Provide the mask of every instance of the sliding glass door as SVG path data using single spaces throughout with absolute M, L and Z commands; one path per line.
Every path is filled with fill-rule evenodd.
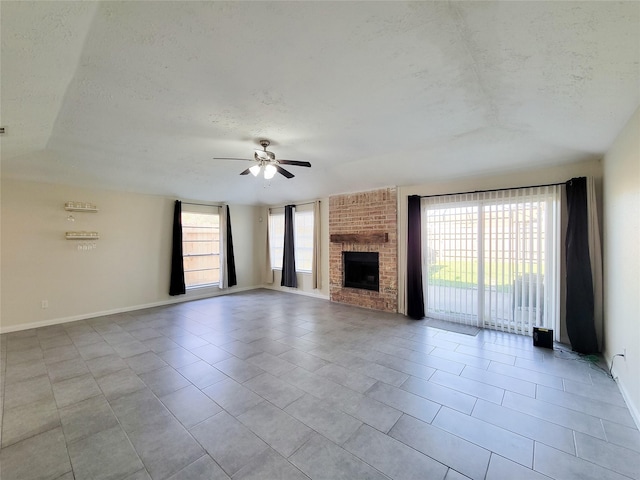
M 530 335 L 534 326 L 554 328 L 559 309 L 558 293 L 559 259 L 559 186 L 530 188 L 422 198 L 424 295 L 427 316 L 475 326 L 497 329 Z

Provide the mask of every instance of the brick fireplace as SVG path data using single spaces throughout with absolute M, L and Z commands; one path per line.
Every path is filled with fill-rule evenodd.
M 397 312 L 397 192 L 395 188 L 387 188 L 378 190 L 345 195 L 331 196 L 329 200 L 329 232 L 330 238 L 329 267 L 330 301 L 390 312 Z M 343 252 L 378 252 L 379 286 L 378 291 L 344 286 Z

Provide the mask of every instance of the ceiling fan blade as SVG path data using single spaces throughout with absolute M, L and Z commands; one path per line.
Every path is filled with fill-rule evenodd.
M 282 164 L 297 166 L 307 167 L 311 167 L 311 166 L 310 162 L 305 161 L 285 160 L 278 160 L 279 163 Z
M 275 165 L 275 167 L 279 173 L 286 177 L 287 178 L 292 178 L 296 175 L 294 175 L 288 171 L 278 165 Z
M 225 160 L 250 161 L 255 161 L 251 159 L 239 158 L 221 157 L 215 157 L 212 159 L 217 160 Z
M 248 167 L 247 169 L 240 173 L 240 175 L 246 175 L 250 173 L 250 169 Z

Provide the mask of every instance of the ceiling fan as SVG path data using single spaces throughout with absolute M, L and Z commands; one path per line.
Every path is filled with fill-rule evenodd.
M 307 167 L 311 167 L 311 162 L 291 160 L 277 160 L 274 153 L 266 149 L 270 144 L 269 140 L 264 139 L 259 141 L 264 150 L 254 150 L 254 159 L 230 158 L 226 157 L 214 158 L 214 160 L 238 160 L 256 162 L 254 165 L 241 172 L 240 175 L 246 175 L 250 173 L 257 177 L 264 168 L 264 178 L 268 180 L 274 177 L 275 173 L 279 173 L 287 178 L 292 178 L 295 176 L 287 170 L 281 167 L 281 165 L 287 165 Z

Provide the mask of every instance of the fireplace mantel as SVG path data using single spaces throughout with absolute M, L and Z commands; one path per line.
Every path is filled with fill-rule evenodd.
M 372 232 L 370 233 L 363 233 L 341 234 L 330 234 L 330 241 L 333 243 L 359 243 L 363 244 L 382 243 L 386 243 L 390 240 L 387 232 Z

